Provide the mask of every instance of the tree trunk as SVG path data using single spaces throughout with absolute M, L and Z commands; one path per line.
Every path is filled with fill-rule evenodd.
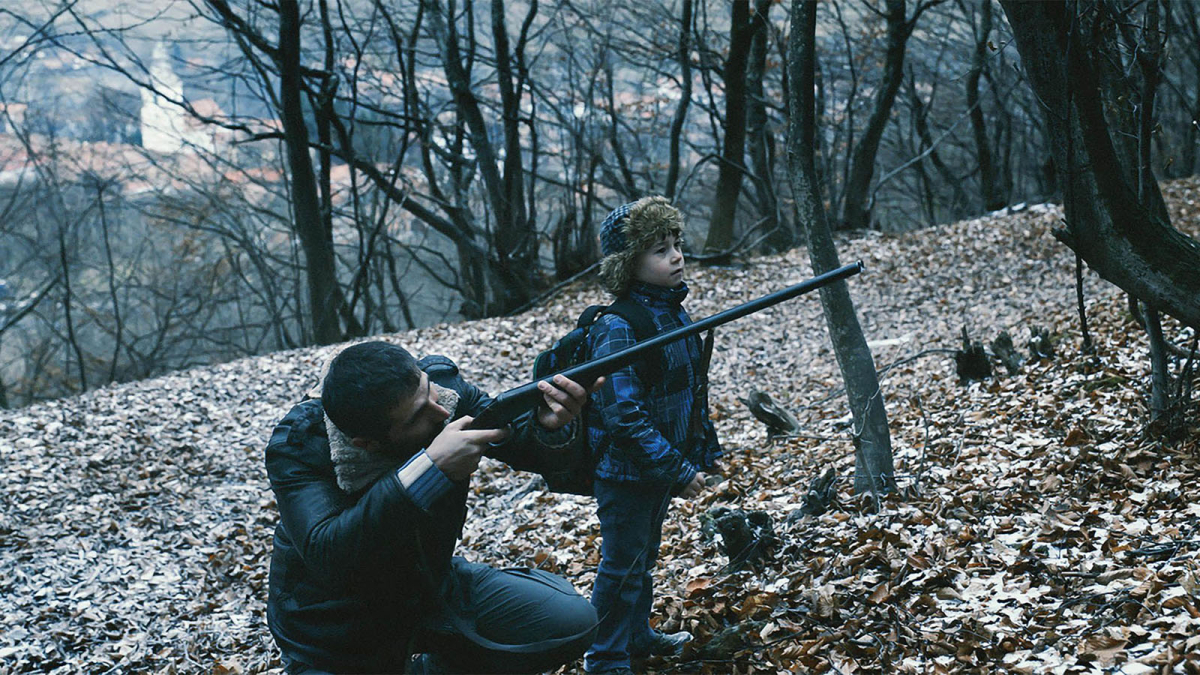
M 1151 165 L 1151 142 L 1157 90 L 1162 77 L 1164 41 L 1160 39 L 1158 5 L 1157 0 L 1149 0 L 1145 6 L 1144 40 L 1136 58 L 1142 78 L 1139 104 L 1137 108 L 1137 181 L 1139 202 L 1144 205 L 1150 204 L 1153 192 L 1159 196 Z M 1162 417 L 1168 409 L 1170 380 L 1169 367 L 1159 313 L 1149 305 L 1146 309 L 1146 322 L 1151 358 L 1151 420 L 1155 421 Z M 1160 217 L 1169 221 L 1169 215 L 1164 205 Z
M 1151 422 L 1159 419 L 1166 413 L 1169 406 L 1169 387 L 1170 383 L 1169 364 L 1159 313 L 1147 305 L 1144 310 L 1144 320 L 1148 337 L 1150 355 L 1151 359 L 1151 394 L 1150 398 Z
M 504 131 L 504 150 L 502 192 L 506 217 L 497 221 L 495 245 L 500 261 L 502 278 L 512 286 L 504 289 L 501 307 L 506 312 L 527 302 L 533 295 L 538 264 L 537 251 L 537 237 L 524 197 L 525 179 L 520 129 L 520 103 L 524 78 L 514 76 L 511 64 L 512 58 L 506 24 L 506 13 L 503 0 L 493 0 L 491 10 L 493 36 L 496 52 L 496 64 Z M 524 23 L 526 28 L 537 14 L 538 4 L 536 0 L 531 0 Z M 524 39 L 518 41 L 517 52 L 524 49 Z
M 1198 132 L 1197 126 L 1200 122 L 1200 23 L 1196 3 L 1181 2 L 1168 5 L 1169 11 L 1167 15 L 1169 26 L 1168 30 L 1173 37 L 1172 43 L 1182 45 L 1181 49 L 1183 53 L 1176 56 L 1179 61 L 1189 65 L 1192 79 L 1191 86 L 1180 86 L 1179 98 L 1188 115 L 1185 126 L 1180 154 L 1180 161 L 1176 163 L 1174 175 L 1181 177 L 1194 175 L 1196 169 Z M 1186 95 L 1189 88 L 1192 94 L 1192 100 L 1186 100 Z
M 912 26 L 906 19 L 906 0 L 886 0 L 887 12 L 887 43 L 883 76 L 878 88 L 872 112 L 862 138 L 854 149 L 844 196 L 842 227 L 849 229 L 865 229 L 871 226 L 871 214 L 867 207 L 871 179 L 873 175 L 878 151 L 884 131 L 888 123 L 896 95 L 903 80 L 903 70 L 906 47 Z
M 707 252 L 724 252 L 732 248 L 734 237 L 734 222 L 744 168 L 746 129 L 746 68 L 751 40 L 753 33 L 749 16 L 749 0 L 733 0 L 731 13 L 730 48 L 723 71 L 726 109 L 723 146 L 716 188 L 715 200 L 704 249 Z
M 68 250 L 66 239 L 66 213 L 64 209 L 57 230 L 57 235 L 60 269 L 63 282 L 63 293 L 62 302 L 63 306 L 67 345 L 75 355 L 79 373 L 79 391 L 87 391 L 88 384 L 85 358 L 77 336 L 72 312 L 73 298 Z M 64 370 L 64 383 L 69 386 L 69 369 L 69 360 Z
M 606 48 L 604 57 L 604 67 L 606 91 L 605 93 L 606 109 L 609 118 L 607 126 L 608 136 L 620 175 L 620 183 L 616 186 L 622 193 L 624 201 L 636 201 L 640 196 L 640 191 L 632 171 L 621 141 L 620 128 L 620 118 L 616 110 L 613 60 L 611 51 Z
M 895 489 L 893 460 L 884 402 L 871 352 L 866 343 L 845 280 L 821 288 L 820 292 L 824 314 L 846 389 L 854 423 L 856 455 L 855 492 L 876 494 Z M 814 165 L 815 135 L 814 85 L 816 0 L 793 0 L 788 65 L 792 96 L 789 100 L 788 159 L 792 190 L 796 200 L 798 221 L 806 224 L 810 259 L 815 275 L 840 267 L 826 212 L 820 197 L 820 188 Z
M 514 181 L 523 180 L 523 171 L 508 175 L 521 164 L 520 152 L 506 152 L 504 176 L 499 171 L 497 154 L 489 137 L 487 125 L 473 90 L 470 77 L 463 63 L 453 16 L 449 16 L 438 0 L 425 0 L 429 10 L 430 25 L 439 49 L 448 85 L 452 92 L 456 110 L 465 122 L 471 145 L 476 155 L 475 165 L 482 178 L 496 224 L 496 231 L 493 241 L 499 259 L 494 263 L 495 278 L 500 284 L 495 290 L 497 305 L 484 308 L 486 314 L 501 314 L 524 305 L 532 296 L 537 267 L 535 233 L 527 218 L 521 189 L 510 189 Z M 512 86 L 507 37 L 503 24 L 503 5 L 497 0 L 492 11 L 500 25 L 493 23 L 494 36 L 497 41 L 497 71 L 501 86 L 501 98 L 506 142 L 520 144 L 514 133 L 519 121 L 518 95 Z
M 113 253 L 105 204 L 105 192 L 107 185 L 98 179 L 96 183 L 97 197 L 97 203 L 101 228 L 102 239 L 107 267 L 107 280 L 109 295 L 112 306 L 114 327 L 113 332 L 113 350 L 110 362 L 107 382 L 115 382 L 117 378 L 120 353 L 124 345 L 123 340 L 124 325 L 117 290 L 118 286 L 116 276 L 117 263 Z
M 280 106 L 292 186 L 292 207 L 294 224 L 305 254 L 308 294 L 313 325 L 313 339 L 319 344 L 332 344 L 343 338 L 339 328 L 336 286 L 337 282 L 332 239 L 322 220 L 318 189 L 309 152 L 309 138 L 302 105 L 300 73 L 300 15 L 297 0 L 282 0 L 279 4 L 280 21 L 279 34 Z
M 1153 200 L 1147 209 L 1139 201 L 1136 187 L 1129 182 L 1137 173 L 1123 163 L 1116 149 L 1104 112 L 1099 71 L 1090 57 L 1097 45 L 1083 38 L 1072 24 L 1075 4 L 1001 1 L 1013 30 L 1026 74 L 1042 104 L 1050 134 L 1050 150 L 1064 190 L 1068 230 L 1058 235 L 1101 276 L 1160 311 L 1171 314 L 1184 323 L 1200 330 L 1200 244 L 1171 227 Z M 1149 186 L 1157 195 L 1157 183 Z
M 680 142 L 692 95 L 692 79 L 690 39 L 693 21 L 693 0 L 682 0 L 677 59 L 680 67 L 680 79 L 681 87 L 680 98 L 671 124 L 669 140 L 669 163 L 664 196 L 674 203 L 680 170 Z
M 986 211 L 996 211 L 1005 205 L 998 191 L 994 165 L 979 94 L 979 82 L 987 56 L 988 43 L 992 25 L 991 0 L 980 0 L 980 24 L 976 39 L 971 67 L 966 76 L 966 95 L 980 176 L 980 193 Z
M 949 186 L 953 194 L 949 209 L 950 217 L 957 220 L 965 216 L 967 207 L 970 202 L 959 180 L 941 158 L 940 154 L 937 149 L 937 143 L 929 130 L 927 117 L 929 113 L 916 88 L 915 76 L 910 73 L 908 80 L 908 86 L 913 114 L 914 125 L 922 144 L 922 150 L 929 148 L 928 159 L 933 166 L 944 183 Z
M 1196 173 L 1196 148 L 1200 135 L 1197 130 L 1197 124 L 1200 124 L 1200 68 L 1196 69 L 1196 81 L 1194 85 L 1196 93 L 1190 110 L 1192 123 L 1188 125 L 1184 134 L 1183 147 L 1181 155 L 1181 165 L 1177 173 L 1182 176 L 1190 176 Z
M 317 153 L 319 159 L 318 186 L 321 205 L 321 220 L 325 238 L 332 244 L 333 218 L 332 159 L 332 121 L 336 116 L 334 97 L 337 87 L 337 79 L 334 75 L 335 57 L 334 37 L 326 0 L 320 0 L 318 4 L 324 43 L 324 70 L 326 74 L 315 97 L 310 97 L 310 104 L 313 109 L 319 149 Z M 341 339 L 367 335 L 365 328 L 355 315 L 353 303 L 347 301 L 340 285 L 335 283 L 332 290 L 336 297 L 333 301 L 346 327 Z M 362 268 L 359 274 L 365 274 L 367 270 Z
M 750 49 L 747 77 L 747 132 L 749 144 L 749 151 L 760 221 L 762 230 L 767 233 L 766 246 L 773 251 L 783 251 L 795 245 L 795 237 L 779 209 L 773 178 L 775 152 L 773 135 L 768 133 L 767 124 L 768 119 L 763 81 L 765 76 L 769 37 L 768 18 L 772 0 L 755 0 L 755 11 L 751 24 L 753 36 Z

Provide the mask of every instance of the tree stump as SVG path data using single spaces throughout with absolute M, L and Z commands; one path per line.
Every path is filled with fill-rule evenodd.
M 1024 359 L 1015 349 L 1011 335 L 1006 331 L 1002 331 L 989 345 L 992 351 L 1005 367 L 1010 375 L 1015 375 L 1019 373 Z
M 813 478 L 810 483 L 807 491 L 803 496 L 803 504 L 799 510 L 799 514 L 817 516 L 823 514 L 837 501 L 836 485 L 837 473 L 835 469 L 830 467 L 822 474 Z
M 963 345 L 962 349 L 955 352 L 956 372 L 962 385 L 974 380 L 982 380 L 990 378 L 992 374 L 991 366 L 988 356 L 981 343 L 973 342 L 969 339 L 965 325 L 961 331 Z
M 772 554 L 778 542 L 770 515 L 763 511 L 755 511 L 745 512 L 741 510 L 718 507 L 706 512 L 706 528 L 711 527 L 720 537 L 720 548 L 729 560 L 728 567 L 732 570 L 738 570 L 748 565 L 756 567 Z
M 1048 330 L 1039 326 L 1030 326 L 1031 336 L 1027 344 L 1032 360 L 1051 359 L 1056 357 L 1054 339 Z
M 781 435 L 790 435 L 799 433 L 801 428 L 799 423 L 789 411 L 775 403 L 768 394 L 753 389 L 747 398 L 739 397 L 739 401 L 748 407 L 753 416 L 767 426 L 769 437 Z

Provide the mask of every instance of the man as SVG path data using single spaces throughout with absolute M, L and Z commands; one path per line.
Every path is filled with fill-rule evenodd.
M 272 553 L 267 619 L 290 672 L 534 672 L 553 669 L 582 655 L 594 635 L 597 618 L 591 606 L 566 580 L 540 570 L 498 570 L 451 555 L 465 521 L 469 479 L 484 453 L 519 469 L 544 471 L 561 465 L 577 426 L 574 422 L 590 392 L 564 377 L 539 384 L 544 403 L 503 430 L 467 428 L 490 398 L 463 380 L 452 361 L 437 355 L 417 361 L 401 347 L 383 342 L 366 342 L 347 347 L 331 361 L 318 395 L 295 406 L 276 427 L 266 449 L 266 465 L 280 515 Z

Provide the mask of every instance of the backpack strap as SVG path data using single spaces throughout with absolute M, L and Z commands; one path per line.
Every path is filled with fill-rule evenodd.
M 638 342 L 652 338 L 658 333 L 658 329 L 650 310 L 631 298 L 622 296 L 606 307 L 603 312 L 617 315 L 626 320 L 630 325 Z M 663 359 L 645 358 L 639 362 L 640 371 L 647 387 L 652 387 L 661 380 Z
M 592 325 L 598 317 L 608 309 L 606 305 L 593 305 L 586 308 L 577 320 L 576 327 L 579 328 L 588 327 Z
M 700 361 L 698 368 L 697 376 L 699 384 L 694 394 L 692 408 L 689 415 L 688 434 L 689 449 L 702 440 L 703 436 L 703 422 L 702 413 L 704 406 L 707 402 L 709 381 L 708 376 L 708 371 L 714 344 L 714 329 L 709 329 L 703 341 Z
M 658 331 L 650 310 L 630 297 L 620 297 L 606 308 L 606 313 L 615 314 L 625 319 L 631 326 L 638 341 L 643 341 L 655 336 Z

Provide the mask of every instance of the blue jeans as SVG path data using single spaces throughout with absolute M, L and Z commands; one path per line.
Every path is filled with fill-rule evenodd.
M 597 573 L 591 601 L 600 619 L 596 637 L 585 657 L 585 670 L 593 672 L 629 666 L 630 647 L 648 644 L 654 636 L 648 618 L 653 603 L 652 572 L 661 542 L 662 525 L 670 498 L 667 486 L 596 480 L 595 489 L 602 537 L 601 560 Z

